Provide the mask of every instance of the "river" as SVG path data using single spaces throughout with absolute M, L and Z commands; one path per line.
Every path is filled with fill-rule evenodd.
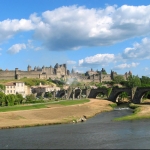
M 131 114 L 133 110 L 129 109 L 117 109 L 110 112 L 101 113 L 92 118 L 88 119 L 86 122 L 74 124 L 54 125 L 47 126 L 31 127 L 26 128 L 4 129 L 0 130 L 0 149 L 150 149 L 150 120 L 125 121 L 113 121 L 113 118 L 126 115 Z

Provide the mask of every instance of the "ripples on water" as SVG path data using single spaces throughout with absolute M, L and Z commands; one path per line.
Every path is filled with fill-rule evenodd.
M 126 108 L 122 108 L 118 107 L 120 108 L 114 108 L 114 110 L 127 110 L 131 108 L 125 107 Z

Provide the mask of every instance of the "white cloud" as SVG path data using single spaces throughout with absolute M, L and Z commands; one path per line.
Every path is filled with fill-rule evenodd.
M 35 24 L 40 22 L 41 20 L 41 18 L 37 16 L 37 13 L 32 13 L 34 14 L 31 14 L 29 18 L 30 18 L 31 21 L 35 23 Z
M 92 67 L 99 65 L 105 66 L 106 65 L 110 63 L 115 62 L 115 55 L 113 54 L 96 54 L 96 55 L 84 58 L 84 59 L 79 60 L 79 66 L 94 66 Z
M 10 38 L 15 35 L 15 34 L 19 32 L 33 30 L 34 28 L 34 26 L 32 22 L 31 21 L 31 20 L 22 19 L 18 20 L 19 19 L 12 19 L 14 20 L 6 19 L 8 20 L 1 21 L 0 24 L 0 43 L 1 43 L 6 40 Z
M 124 69 L 136 67 L 140 64 L 138 63 L 131 62 L 133 63 L 129 64 L 126 64 L 128 63 L 121 64 L 117 66 L 114 67 L 114 69 L 119 69 L 117 70 L 121 69 Z
M 85 7 L 70 6 L 68 7 L 61 7 L 51 11 L 47 11 L 43 12 L 42 16 L 39 22 L 36 27 L 34 37 L 42 42 L 45 47 L 50 50 L 73 50 L 79 47 L 88 46 L 86 47 L 97 46 L 111 45 L 120 41 L 122 41 L 132 37 L 140 36 L 145 34 L 150 33 L 149 25 L 150 15 L 150 5 L 146 6 L 130 6 L 124 5 L 120 7 L 112 6 L 108 6 L 103 9 L 89 9 Z
M 150 39 L 146 38 L 143 38 L 141 43 L 136 43 L 132 46 L 134 47 L 130 47 L 125 49 L 123 54 L 122 55 L 123 58 L 126 59 L 149 59 L 150 57 Z
M 76 61 L 69 60 L 68 59 L 67 64 L 72 64 L 70 65 L 76 64 Z
M 24 44 L 14 44 L 16 45 L 11 46 L 8 50 L 7 52 L 11 54 L 14 54 L 20 52 L 22 49 L 26 49 L 26 45 Z
M 54 50 L 58 51 L 63 50 L 75 50 L 84 47 L 100 46 L 111 45 L 116 43 L 130 38 L 135 37 L 146 35 L 150 33 L 149 25 L 150 15 L 150 5 L 146 6 L 142 5 L 143 6 L 132 6 L 124 5 L 118 8 L 116 5 L 110 6 L 106 6 L 106 8 L 100 9 L 91 8 L 91 9 L 84 7 L 79 7 L 74 5 L 72 6 L 65 6 L 49 11 L 50 10 L 43 12 L 41 16 L 39 16 L 35 13 L 31 14 L 28 19 L 14 19 L 12 20 L 8 19 L 0 22 L 0 43 L 12 37 L 19 32 L 26 32 L 34 29 L 34 36 L 33 34 L 34 39 L 39 40 L 43 47 L 49 50 Z

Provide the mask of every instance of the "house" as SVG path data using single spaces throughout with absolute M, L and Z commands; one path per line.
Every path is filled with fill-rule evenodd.
M 29 87 L 24 84 L 24 82 L 9 82 L 4 84 L 5 86 L 5 91 L 4 92 L 6 95 L 11 94 L 22 94 L 23 98 L 24 97 L 27 95 L 31 94 L 31 91 Z
M 48 92 L 59 91 L 60 89 L 60 87 L 53 86 L 47 85 L 42 85 L 40 82 L 40 85 L 36 86 L 32 86 L 31 89 L 32 93 L 43 93 Z

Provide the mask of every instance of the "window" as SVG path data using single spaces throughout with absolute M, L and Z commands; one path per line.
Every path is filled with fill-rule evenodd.
M 9 93 L 9 90 L 7 90 L 7 93 Z

